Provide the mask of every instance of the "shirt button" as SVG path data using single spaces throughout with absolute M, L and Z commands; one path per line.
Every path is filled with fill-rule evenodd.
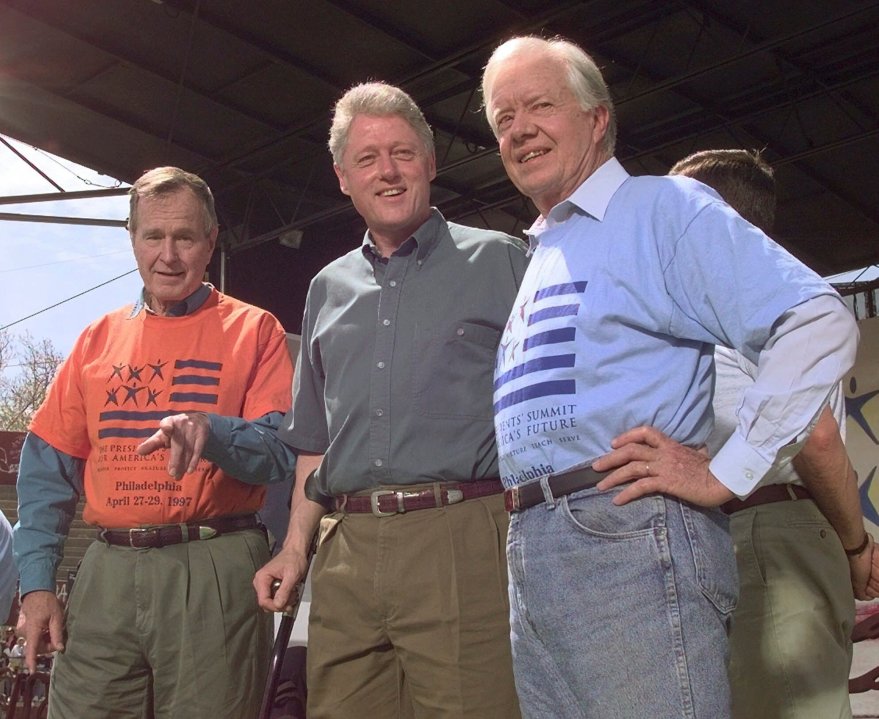
M 391 287 L 396 287 L 397 283 L 395 280 L 391 280 L 390 279 L 389 284 Z
M 463 328 L 459 327 L 456 331 L 456 334 L 459 336 L 463 336 L 465 332 Z
M 388 319 L 384 319 L 381 323 L 385 326 L 389 326 L 390 324 L 390 320 Z
M 379 467 L 383 466 L 383 461 L 380 459 L 375 459 L 374 462 L 374 466 Z
M 383 416 L 384 412 L 382 411 L 384 410 L 379 408 L 375 410 L 375 415 L 379 417 Z
M 379 361 L 376 366 L 378 367 L 376 368 L 383 369 L 385 366 L 385 362 L 381 361 Z
M 745 472 L 745 475 L 746 479 L 750 480 L 753 479 L 753 475 L 754 476 L 752 471 L 749 470 Z

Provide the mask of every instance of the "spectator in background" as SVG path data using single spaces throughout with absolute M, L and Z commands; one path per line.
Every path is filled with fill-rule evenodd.
M 20 671 L 24 668 L 24 662 L 26 647 L 26 641 L 24 637 L 19 637 L 11 649 L 6 650 L 5 652 L 8 657 L 9 661 L 8 665 L 11 670 L 16 673 Z
M 18 571 L 13 557 L 12 528 L 8 520 L 2 512 L 0 512 L 0 624 L 14 625 L 17 618 L 10 616 L 15 600 L 18 584 Z
M 856 476 L 844 447 L 845 414 L 842 387 L 838 385 L 799 454 L 780 463 L 763 478 L 759 487 L 744 499 L 734 499 L 721 506 L 729 516 L 740 581 L 740 598 L 734 613 L 730 638 L 730 674 L 733 714 L 736 719 L 844 719 L 851 717 L 848 683 L 852 654 L 851 634 L 855 615 L 854 597 L 867 600 L 879 596 L 879 571 L 874 564 L 879 554 L 864 526 Z M 735 149 L 698 151 L 674 164 L 669 174 L 691 177 L 713 188 L 743 217 L 768 234 L 774 223 L 776 194 L 773 170 L 758 153 Z M 715 348 L 716 385 L 713 405 L 716 424 L 707 444 L 713 455 L 735 431 L 742 392 L 755 383 L 757 366 L 734 349 Z
M 8 626 L 6 630 L 6 634 L 3 645 L 4 655 L 5 657 L 5 652 L 13 647 L 17 641 L 17 637 L 14 626 Z

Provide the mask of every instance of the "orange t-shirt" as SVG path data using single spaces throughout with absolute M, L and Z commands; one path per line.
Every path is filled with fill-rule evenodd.
M 117 310 L 96 321 L 81 334 L 32 421 L 30 430 L 58 450 L 86 460 L 84 479 L 86 503 L 83 515 L 86 522 L 112 528 L 174 523 L 219 516 L 255 512 L 262 504 L 265 487 L 237 481 L 208 460 L 200 460 L 196 470 L 175 481 L 167 472 L 167 452 L 162 450 L 144 458 L 136 453 L 137 446 L 156 431 L 162 417 L 183 412 L 199 411 L 255 419 L 271 411 L 287 412 L 291 404 L 292 367 L 282 326 L 270 313 L 214 291 L 199 310 L 183 317 L 162 317 L 143 311 L 132 319 L 130 307 Z

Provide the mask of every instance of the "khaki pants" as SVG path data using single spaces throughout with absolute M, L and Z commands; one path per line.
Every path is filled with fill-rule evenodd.
M 259 611 L 251 583 L 254 572 L 269 559 L 267 543 L 261 530 L 250 530 L 154 549 L 129 549 L 93 542 L 83 559 L 68 605 L 66 649 L 55 658 L 50 688 L 49 719 L 250 719 L 257 715 L 265 683 L 271 643 L 271 615 Z
M 308 648 L 308 719 L 389 719 L 399 717 L 433 718 L 512 719 L 519 716 L 511 665 L 505 545 L 508 521 L 501 494 L 441 508 L 422 510 L 381 518 L 366 514 L 333 513 L 322 520 L 320 543 L 314 567 Z
M 811 499 L 764 504 L 732 514 L 730 527 L 735 544 L 740 583 L 740 599 L 732 620 L 730 674 L 734 719 L 850 719 L 852 715 L 849 701 L 848 678 L 852 654 L 851 635 L 855 613 L 848 563 L 837 535 Z

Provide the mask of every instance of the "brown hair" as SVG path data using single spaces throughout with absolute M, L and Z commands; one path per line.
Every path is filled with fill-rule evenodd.
M 677 162 L 669 171 L 669 175 L 684 175 L 695 179 L 715 189 L 728 204 L 747 220 L 765 232 L 770 232 L 774 223 L 776 204 L 776 188 L 773 169 L 762 157 L 759 151 L 750 151 L 738 149 L 716 149 L 697 152 Z

